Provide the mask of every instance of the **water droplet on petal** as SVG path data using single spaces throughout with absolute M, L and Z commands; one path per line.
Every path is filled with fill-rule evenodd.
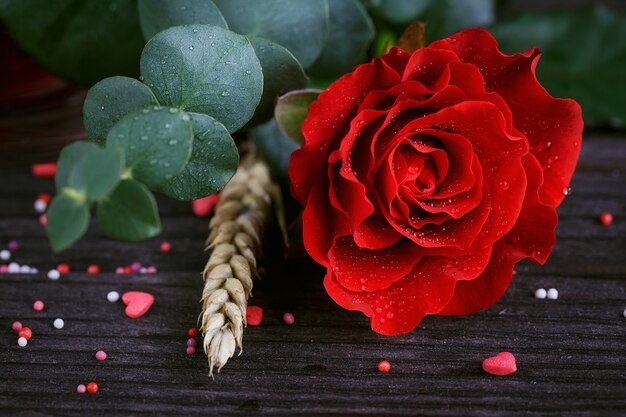
M 572 191 L 571 187 L 567 186 L 565 188 L 564 186 L 562 191 L 565 196 L 571 195 Z

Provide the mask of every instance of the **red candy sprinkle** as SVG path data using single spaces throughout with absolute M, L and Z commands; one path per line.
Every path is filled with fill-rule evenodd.
M 50 194 L 44 193 L 37 195 L 37 200 L 45 201 L 46 205 L 50 203 L 51 199 L 51 198 Z
M 199 217 L 204 217 L 208 216 L 212 213 L 219 202 L 220 198 L 219 192 L 218 193 L 193 201 L 192 204 L 192 209 L 195 215 Z
M 188 329 L 188 335 L 191 337 L 196 337 L 198 334 L 198 329 L 196 327 L 192 327 Z
M 37 177 L 46 178 L 51 178 L 55 176 L 56 172 L 56 162 L 49 163 L 44 163 L 36 164 L 32 165 L 31 170 L 32 174 Z
M 389 361 L 385 360 L 382 360 L 379 362 L 377 367 L 379 372 L 384 373 L 389 373 L 391 368 L 391 365 Z
M 160 250 L 165 253 L 166 253 L 171 251 L 171 245 L 169 242 L 165 241 L 163 242 L 162 242 L 160 246 Z
M 263 310 L 261 307 L 255 306 L 248 306 L 246 310 L 246 321 L 248 325 L 254 326 L 258 326 L 262 322 L 263 314 Z
M 31 340 L 30 339 L 32 336 L 32 330 L 28 327 L 23 327 L 19 330 L 18 335 L 19 337 L 23 337 L 27 340 Z
M 602 212 L 598 217 L 600 224 L 604 226 L 608 226 L 612 224 L 613 220 L 613 216 L 611 213 L 607 212 Z
M 45 306 L 44 305 L 43 301 L 39 300 L 36 300 L 33 305 L 33 309 L 38 312 L 39 312 L 43 311 Z
M 93 394 L 97 393 L 99 388 L 97 383 L 93 382 L 89 382 L 86 387 L 87 392 L 91 394 Z
M 90 274 L 96 274 L 100 273 L 100 267 L 97 265 L 89 265 L 87 269 L 87 273 Z
M 488 358 L 483 361 L 482 367 L 484 371 L 493 375 L 499 376 L 503 376 L 511 374 L 517 371 L 516 362 L 515 358 L 512 353 L 506 352 L 500 352 L 495 356 Z
M 295 322 L 295 318 L 293 314 L 288 312 L 286 313 L 284 313 L 283 318 L 284 323 L 288 325 L 293 325 Z
M 65 263 L 64 263 L 57 265 L 57 268 L 56 268 L 59 273 L 64 274 L 69 273 L 70 269 L 69 265 Z

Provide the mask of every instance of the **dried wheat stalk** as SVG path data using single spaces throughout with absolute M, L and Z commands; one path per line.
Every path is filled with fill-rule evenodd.
M 253 284 L 252 277 L 256 274 L 257 258 L 260 254 L 262 237 L 265 226 L 270 220 L 273 199 L 280 196 L 278 187 L 272 182 L 267 165 L 262 161 L 249 156 L 240 165 L 236 173 L 221 193 L 221 198 L 210 224 L 211 231 L 207 241 L 207 249 L 214 249 L 203 272 L 205 284 L 202 296 L 201 326 L 204 336 L 203 346 L 209 362 L 209 375 L 212 376 L 214 367 L 219 371 L 234 354 L 236 347 L 242 348 L 243 327 L 246 323 L 246 314 L 247 300 L 251 293 Z

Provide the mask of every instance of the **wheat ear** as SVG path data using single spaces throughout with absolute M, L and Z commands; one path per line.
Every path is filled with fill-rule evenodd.
M 256 275 L 257 257 L 260 256 L 263 231 L 272 213 L 272 200 L 276 193 L 277 186 L 272 182 L 267 165 L 262 161 L 249 156 L 240 165 L 236 173 L 223 190 L 215 214 L 210 223 L 211 231 L 207 240 L 207 249 L 214 249 L 203 272 L 205 282 L 202 297 L 201 327 L 204 335 L 203 347 L 208 357 L 209 375 L 212 376 L 214 367 L 219 371 L 234 354 L 236 348 L 242 349 L 243 328 L 246 323 L 247 300 L 251 293 L 253 284 L 252 277 Z

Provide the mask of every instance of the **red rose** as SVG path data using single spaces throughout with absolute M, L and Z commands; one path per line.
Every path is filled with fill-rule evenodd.
M 311 257 L 328 268 L 324 284 L 332 299 L 349 310 L 359 310 L 371 318 L 372 329 L 382 334 L 395 335 L 413 330 L 426 314 L 465 315 L 490 306 L 500 298 L 510 282 L 514 265 L 525 257 L 544 264 L 555 241 L 556 207 L 563 199 L 578 158 L 583 125 L 580 108 L 576 101 L 552 98 L 538 82 L 534 72 L 540 53 L 536 48 L 510 57 L 499 52 L 495 39 L 485 30 L 466 30 L 410 54 L 398 48 L 338 79 L 311 105 L 303 129 L 306 144 L 292 155 L 289 173 L 295 198 L 305 206 L 303 215 L 304 243 Z

